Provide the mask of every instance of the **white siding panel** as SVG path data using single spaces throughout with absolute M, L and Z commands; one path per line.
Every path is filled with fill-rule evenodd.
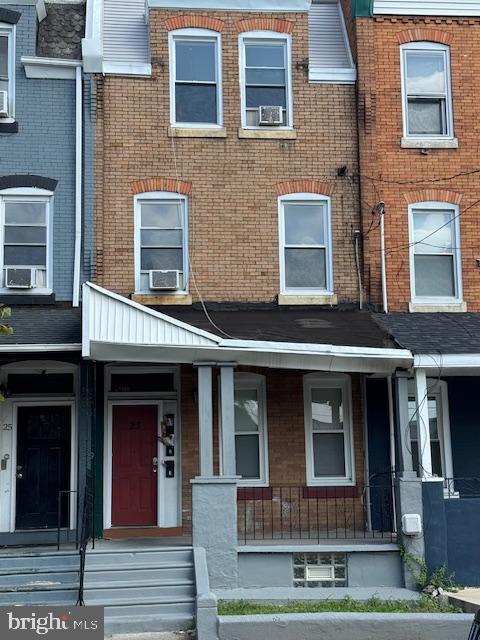
M 460 2 L 455 2 L 444 0 L 427 1 L 411 0 L 375 0 L 373 14 L 413 15 L 464 16 L 480 16 L 480 4 L 479 0 L 463 0 Z
M 95 289 L 89 288 L 89 336 L 90 341 L 124 344 L 133 344 L 179 346 L 215 346 L 220 342 L 220 338 L 209 337 L 195 328 L 187 325 L 178 324 L 175 319 L 154 314 L 147 309 L 142 309 L 125 299 L 110 296 Z
M 352 69 L 352 61 L 348 42 L 344 28 L 339 1 L 330 2 L 320 1 L 312 4 L 309 14 L 309 65 L 311 69 Z
M 144 65 L 149 63 L 149 37 L 145 14 L 146 6 L 145 0 L 104 0 L 104 64 Z

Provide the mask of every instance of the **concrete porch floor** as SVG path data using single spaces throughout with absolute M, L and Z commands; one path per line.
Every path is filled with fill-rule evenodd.
M 96 539 L 94 545 L 90 542 L 87 550 L 89 553 L 97 551 L 122 551 L 155 549 L 155 550 L 167 547 L 189 547 L 192 543 L 191 537 L 185 536 L 172 537 L 144 538 L 139 537 L 116 539 Z M 0 548 L 0 557 L 6 555 L 26 555 L 30 554 L 34 555 L 42 553 L 49 554 L 57 553 L 57 545 L 19 545 Z M 66 553 L 71 554 L 79 551 L 75 548 L 75 543 L 62 543 L 58 553 Z
M 480 588 L 466 588 L 454 593 L 450 592 L 447 594 L 450 602 L 454 605 L 459 607 L 467 613 L 476 613 L 480 608 Z

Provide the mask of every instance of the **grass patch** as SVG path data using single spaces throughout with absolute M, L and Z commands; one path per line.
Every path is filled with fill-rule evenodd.
M 296 613 L 348 612 L 407 613 L 462 613 L 461 609 L 452 605 L 443 603 L 426 596 L 416 601 L 388 600 L 383 600 L 375 596 L 366 601 L 360 601 L 347 597 L 340 600 L 331 599 L 307 601 L 291 601 L 286 604 L 253 603 L 245 600 L 235 601 L 219 601 L 218 606 L 218 615 L 244 615 L 267 614 Z

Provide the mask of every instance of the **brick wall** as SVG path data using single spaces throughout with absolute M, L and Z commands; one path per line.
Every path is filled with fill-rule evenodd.
M 293 492 L 306 485 L 306 470 L 304 420 L 303 378 L 305 372 L 285 370 L 273 370 L 258 368 L 240 368 L 239 371 L 248 371 L 266 375 L 266 392 L 269 466 L 270 487 L 292 487 Z M 182 503 L 184 531 L 188 532 L 191 526 L 191 489 L 190 480 L 199 473 L 198 440 L 198 416 L 195 401 L 196 380 L 197 372 L 191 367 L 183 366 L 181 374 L 182 466 Z M 352 375 L 352 400 L 354 451 L 357 487 L 361 488 L 364 483 L 364 464 L 362 403 L 360 386 L 361 380 L 360 375 Z M 214 456 L 215 466 L 218 472 L 218 380 L 214 375 Z M 359 489 L 355 503 L 355 517 L 359 529 L 362 521 L 360 499 L 361 489 Z M 330 524 L 335 521 L 334 499 L 328 501 Z M 302 513 L 307 514 L 309 501 L 313 509 L 314 500 L 302 500 Z M 338 500 L 339 517 L 343 506 L 342 501 Z M 349 507 L 352 512 L 353 501 L 349 500 Z M 244 512 L 240 504 L 240 516 Z
M 206 300 L 271 301 L 279 294 L 278 216 L 276 184 L 290 180 L 313 180 L 328 183 L 333 192 L 332 201 L 334 286 L 340 302 L 358 300 L 352 233 L 360 225 L 356 183 L 349 178 L 337 178 L 336 168 L 347 165 L 350 174 L 357 173 L 357 147 L 355 92 L 354 86 L 308 84 L 304 71 L 295 65 L 308 57 L 307 15 L 303 14 L 275 14 L 275 21 L 264 14 L 225 12 L 188 12 L 195 20 L 184 18 L 185 12 L 170 10 L 150 10 L 150 22 L 153 74 L 151 78 L 106 77 L 97 79 L 96 252 L 96 279 L 99 284 L 125 295 L 134 292 L 134 242 L 132 182 L 152 178 L 179 178 L 193 185 L 189 202 L 189 233 L 191 261 L 197 287 Z M 196 24 L 222 29 L 224 119 L 227 139 L 168 138 L 169 114 L 168 27 Z M 295 140 L 247 140 L 237 138 L 240 121 L 240 100 L 238 58 L 238 22 L 243 20 L 242 28 L 275 28 L 292 32 L 292 64 Z M 199 297 L 191 286 L 194 299 Z
M 476 79 L 480 71 L 480 20 L 476 18 L 361 18 L 357 19 L 359 82 L 359 122 L 361 153 L 363 224 L 364 233 L 371 227 L 371 207 L 383 199 L 386 208 L 385 223 L 387 258 L 387 282 L 390 311 L 407 311 L 410 298 L 407 202 L 419 201 L 411 192 L 420 192 L 429 199 L 445 198 L 450 202 L 460 202 L 460 212 L 474 204 L 479 197 L 480 174 L 465 175 L 448 180 L 444 179 L 459 173 L 467 173 L 479 168 L 479 139 L 480 105 L 476 97 Z M 454 131 L 459 143 L 458 149 L 432 149 L 425 156 L 417 149 L 400 149 L 402 133 L 401 85 L 400 76 L 400 43 L 419 37 L 450 44 Z M 480 270 L 475 263 L 480 254 L 480 228 L 478 224 L 480 205 L 476 205 L 461 214 L 460 225 L 464 298 L 470 311 L 480 311 Z M 379 229 L 375 229 L 364 237 L 365 283 L 371 302 L 378 303 L 381 298 Z

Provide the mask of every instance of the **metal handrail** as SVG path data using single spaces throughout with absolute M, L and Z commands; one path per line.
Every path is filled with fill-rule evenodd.
M 78 494 L 78 490 L 59 490 L 57 498 L 57 551 L 61 550 L 60 549 L 61 541 L 61 528 L 62 514 L 62 496 L 74 494 Z M 75 535 L 75 548 L 78 549 L 78 508 L 77 510 L 77 523 Z M 70 499 L 68 502 L 68 523 L 66 528 L 68 533 L 69 530 L 70 512 Z M 69 541 L 68 536 L 67 532 L 67 541 Z
M 83 496 L 82 518 L 80 530 L 79 545 L 80 564 L 79 571 L 79 586 L 76 606 L 85 606 L 84 597 L 84 584 L 85 572 L 86 552 L 88 544 L 91 540 L 94 547 L 94 544 L 94 492 L 90 489 L 88 478 L 87 480 Z

